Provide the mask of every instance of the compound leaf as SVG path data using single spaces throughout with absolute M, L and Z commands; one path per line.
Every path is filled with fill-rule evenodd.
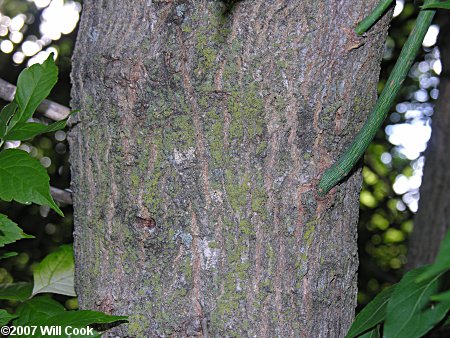
M 16 149 L 6 149 L 0 153 L 0 199 L 7 201 L 15 200 L 20 203 L 28 204 L 32 202 L 41 205 L 47 205 L 56 211 L 59 215 L 63 216 L 62 212 L 56 204 L 50 194 L 49 177 L 44 167 L 37 160 L 32 158 L 27 152 Z
M 25 122 L 31 117 L 39 105 L 49 94 L 51 90 L 56 83 L 58 78 L 58 69 L 53 59 L 53 54 L 52 54 L 41 64 L 35 64 L 23 70 L 18 77 L 17 88 L 14 100 L 17 104 L 19 108 L 18 111 L 11 120 L 11 129 L 16 123 Z
M 17 224 L 10 220 L 6 215 L 0 214 L 0 247 L 2 247 L 23 238 L 34 238 L 34 236 L 29 235 L 25 234 L 21 228 L 17 226 Z
M 366 331 L 372 328 L 379 323 L 385 319 L 386 312 L 386 308 L 389 300 L 394 290 L 395 286 L 391 286 L 383 290 L 368 304 L 364 308 L 357 316 L 354 321 L 351 327 L 346 336 L 346 338 L 350 338 L 357 337 Z
M 3 326 L 7 324 L 13 319 L 17 318 L 17 315 L 13 315 L 6 311 L 7 310 L 1 309 L 0 310 L 0 326 Z
M 17 124 L 5 135 L 4 140 L 12 140 L 19 141 L 28 140 L 33 138 L 38 135 L 49 132 L 56 131 L 62 129 L 66 126 L 67 119 L 58 121 L 49 125 L 45 125 L 40 123 L 33 122 L 25 123 L 21 123 Z
M 74 288 L 74 264 L 73 249 L 71 245 L 62 245 L 54 252 L 45 257 L 34 271 L 34 282 L 33 295 L 40 293 L 49 292 L 72 296 L 76 296 Z
M 31 295 L 33 286 L 32 283 L 22 282 L 19 282 L 11 284 L 5 285 L 0 285 L 0 299 L 5 300 L 19 301 L 21 302 L 27 300 Z
M 405 274 L 401 280 L 396 286 L 394 291 L 388 303 L 385 323 L 384 326 L 383 337 L 388 338 L 410 338 L 421 337 L 443 318 L 448 310 L 444 304 L 439 304 L 430 307 L 430 296 L 436 293 L 438 289 L 439 279 L 440 275 L 434 277 L 434 279 L 417 282 L 417 277 L 428 267 L 427 266 L 412 270 Z
M 0 139 L 3 139 L 6 133 L 7 133 L 8 127 L 12 118 L 16 112 L 18 107 L 16 103 L 14 101 L 3 107 L 3 108 L 0 113 Z

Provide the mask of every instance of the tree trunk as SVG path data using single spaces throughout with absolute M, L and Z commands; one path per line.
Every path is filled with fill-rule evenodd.
M 433 119 L 431 138 L 427 148 L 423 182 L 420 188 L 420 199 L 418 212 L 414 221 L 414 230 L 410 240 L 408 256 L 408 266 L 412 268 L 433 262 L 439 248 L 439 244 L 450 227 L 450 158 L 447 153 L 450 146 L 449 132 L 450 128 L 450 43 L 447 35 L 450 31 L 450 20 L 446 11 L 439 19 L 441 24 L 439 45 L 443 67 L 440 77 L 439 96 Z
M 81 308 L 95 308 L 109 313 L 129 315 L 129 323 L 113 330 L 112 335 L 140 337 L 343 337 L 352 320 L 356 303 L 357 259 L 356 232 L 361 182 L 360 170 L 354 171 L 348 180 L 323 199 L 317 198 L 314 187 L 318 177 L 359 130 L 375 100 L 380 61 L 389 19 L 384 17 L 366 38 L 358 38 L 352 30 L 378 1 L 316 1 L 228 1 L 228 8 L 220 1 L 86 0 L 73 63 L 73 108 L 81 108 L 78 124 L 72 130 L 70 139 L 75 218 L 76 287 Z

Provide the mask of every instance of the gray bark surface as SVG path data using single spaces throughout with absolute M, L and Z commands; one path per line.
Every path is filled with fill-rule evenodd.
M 228 12 L 220 1 L 114 1 L 86 0 L 73 62 L 73 107 L 82 109 L 70 136 L 75 226 L 76 286 L 81 308 L 94 308 L 113 314 L 129 315 L 129 324 L 114 329 L 110 335 L 143 337 L 343 337 L 352 321 L 356 301 L 358 264 L 356 238 L 361 180 L 360 170 L 355 170 L 348 180 L 323 199 L 317 198 L 314 187 L 320 174 L 331 164 L 360 128 L 375 100 L 380 61 L 388 24 L 387 16 L 373 28 L 366 38 L 358 38 L 352 30 L 379 0 L 361 1 L 240 1 Z
M 409 243 L 408 260 L 408 267 L 412 268 L 433 262 L 437 254 L 441 242 L 450 227 L 450 159 L 448 152 L 450 145 L 450 139 L 449 135 L 450 125 L 450 44 L 447 37 L 450 32 L 450 20 L 447 12 L 443 12 L 439 22 L 441 26 L 438 44 L 440 50 L 443 70 L 440 76 L 439 95 L 432 121 L 432 134 L 425 155 L 425 164 L 423 182 L 420 188 L 420 195 L 419 208 L 414 221 L 414 229 Z

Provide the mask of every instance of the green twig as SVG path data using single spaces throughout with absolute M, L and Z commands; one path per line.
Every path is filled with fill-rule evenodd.
M 358 24 L 355 30 L 358 35 L 361 35 L 365 33 L 375 22 L 379 20 L 379 19 L 394 2 L 394 0 L 381 0 L 372 12 L 364 19 Z
M 422 10 L 419 14 L 414 27 L 407 40 L 380 96 L 378 100 L 364 125 L 352 143 L 333 165 L 324 172 L 318 184 L 318 194 L 322 196 L 326 194 L 338 183 L 348 175 L 350 171 L 362 156 L 386 117 L 389 110 L 395 99 L 397 94 L 413 63 L 435 14 L 436 10 Z M 429 5 L 437 2 L 439 0 L 425 0 L 425 6 Z

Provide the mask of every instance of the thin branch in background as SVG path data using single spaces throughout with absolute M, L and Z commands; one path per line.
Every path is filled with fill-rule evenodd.
M 52 187 L 50 187 L 50 192 L 52 196 L 55 201 L 69 205 L 73 205 L 72 194 L 70 191 L 64 190 L 58 188 Z
M 58 121 L 65 119 L 71 113 L 69 108 L 55 102 L 48 100 L 44 100 L 37 109 L 38 112 L 49 118 L 53 120 Z M 4 80 L 0 78 L 0 98 L 6 101 L 10 102 L 13 100 L 16 90 L 16 86 L 15 86 Z

